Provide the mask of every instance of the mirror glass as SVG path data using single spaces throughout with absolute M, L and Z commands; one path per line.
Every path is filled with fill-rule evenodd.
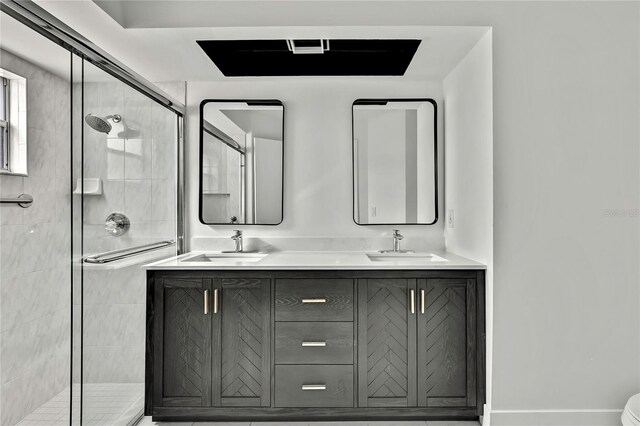
M 436 106 L 435 100 L 430 99 L 361 99 L 353 103 L 353 136 L 354 220 L 358 225 L 391 224 L 434 224 L 437 220 Z
M 282 222 L 283 214 L 283 142 L 284 106 L 280 101 L 272 100 L 262 101 L 208 100 L 201 102 L 200 140 L 200 221 L 205 224 L 241 224 L 276 225 Z

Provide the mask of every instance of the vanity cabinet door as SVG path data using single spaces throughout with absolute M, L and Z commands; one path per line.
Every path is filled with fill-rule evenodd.
M 416 298 L 416 279 L 359 279 L 358 284 L 358 405 L 362 407 L 393 407 L 416 406 Z
M 476 407 L 476 279 L 423 279 L 418 281 L 418 405 L 426 407 Z
M 214 291 L 218 289 L 218 312 L 213 315 L 215 319 L 220 321 L 219 326 L 213 326 L 213 381 L 214 385 L 213 406 L 264 407 L 270 406 L 271 372 L 271 347 L 270 326 L 271 322 L 270 305 L 270 279 L 236 278 L 238 279 L 214 279 Z
M 154 378 L 154 404 L 158 406 L 171 407 L 201 407 L 211 406 L 211 330 L 212 325 L 210 312 L 206 311 L 205 306 L 211 291 L 211 280 L 194 278 L 167 278 L 160 278 L 160 284 L 156 285 L 154 293 L 156 310 L 156 317 L 154 331 L 155 349 Z

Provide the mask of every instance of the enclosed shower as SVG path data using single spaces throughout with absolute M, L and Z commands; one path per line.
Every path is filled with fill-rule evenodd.
M 123 67 L 79 35 L 71 32 L 33 3 L 3 2 L 0 17 L 0 75 L 3 79 L 0 124 L 7 123 L 7 130 L 2 132 L 4 166 L 0 172 L 0 378 L 0 424 L 134 425 L 142 414 L 144 394 L 145 326 L 145 274 L 140 266 L 153 260 L 177 254 L 182 233 L 178 205 L 180 186 L 178 163 L 181 145 L 182 111 L 170 98 L 183 96 L 184 86 L 176 82 L 151 84 L 130 71 L 119 74 Z M 47 21 L 43 26 L 33 15 Z M 74 39 L 83 41 L 74 47 Z

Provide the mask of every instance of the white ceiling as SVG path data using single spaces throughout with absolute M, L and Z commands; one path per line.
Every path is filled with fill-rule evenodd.
M 422 39 L 421 44 L 406 74 L 402 79 L 440 81 L 452 70 L 486 32 L 489 27 L 469 26 L 448 27 L 440 26 L 330 26 L 298 25 L 299 23 L 328 22 L 327 20 L 289 19 L 287 25 L 271 26 L 276 13 L 289 4 L 307 5 L 306 10 L 329 2 L 308 1 L 286 2 L 251 2 L 239 0 L 235 2 L 175 0 L 171 1 L 108 1 L 74 0 L 35 0 L 36 3 L 132 69 L 151 81 L 213 81 L 226 79 L 194 41 L 209 39 L 274 39 L 297 38 L 407 38 Z M 255 3 L 273 7 L 274 16 L 266 16 L 261 26 Z M 345 1 L 338 4 L 360 4 L 363 11 L 379 2 L 361 2 Z M 3 30 L 3 37 L 13 38 L 12 32 Z M 245 22 L 252 26 L 232 26 Z

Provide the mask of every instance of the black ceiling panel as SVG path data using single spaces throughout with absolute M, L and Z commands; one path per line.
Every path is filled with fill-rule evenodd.
M 286 40 L 201 40 L 197 42 L 209 57 L 226 77 L 281 76 L 403 76 L 420 44 L 420 40 L 411 40 L 407 39 L 397 40 L 346 39 L 344 40 L 330 40 L 329 49 L 322 54 L 295 54 L 289 50 Z M 304 41 L 295 40 L 297 45 L 304 45 Z

